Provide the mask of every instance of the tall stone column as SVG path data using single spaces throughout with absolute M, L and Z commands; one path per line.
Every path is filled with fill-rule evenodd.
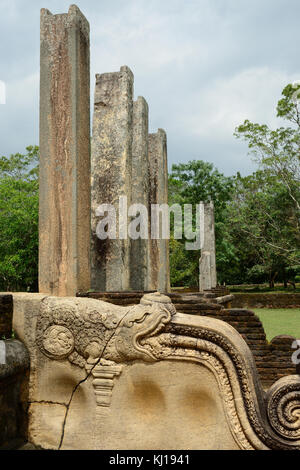
M 143 97 L 139 97 L 134 103 L 133 110 L 133 133 L 132 156 L 132 204 L 142 204 L 149 211 L 149 192 L 150 188 L 149 171 L 148 142 L 148 105 L 146 101 Z M 142 237 L 136 240 L 131 240 L 130 261 L 130 289 L 137 291 L 144 291 L 148 289 L 148 272 L 149 254 L 150 224 L 147 224 L 147 229 L 148 239 L 142 239 Z
M 125 291 L 129 289 L 130 273 L 129 267 L 130 261 L 130 246 L 129 239 L 122 239 L 117 228 L 117 239 L 100 240 L 96 234 L 97 225 L 101 219 L 97 215 L 97 208 L 102 204 L 111 204 L 116 208 L 117 222 L 119 218 L 119 196 L 127 196 L 128 207 L 131 203 L 131 163 L 132 141 L 133 91 L 133 74 L 127 66 L 122 66 L 119 72 L 96 75 L 96 82 L 93 126 L 92 149 L 92 240 L 91 255 L 92 289 L 99 291 Z
M 210 203 L 210 235 L 211 233 L 210 240 L 211 264 L 211 276 L 212 288 L 215 288 L 217 285 L 217 281 L 216 260 L 216 256 L 215 235 L 215 222 L 214 207 L 214 203 L 212 200 Z
M 203 225 L 202 229 L 203 237 L 202 244 L 201 257 L 199 261 L 199 288 L 201 292 L 215 288 L 217 284 L 216 263 L 215 238 L 214 204 L 212 200 L 211 202 L 207 203 L 201 203 L 202 207 L 201 209 L 203 213 L 202 222 Z
M 47 9 L 41 9 L 41 40 L 40 91 L 40 198 L 39 221 L 39 292 L 60 296 L 73 296 L 79 291 L 86 291 L 90 289 L 90 133 L 90 63 L 89 40 L 89 23 L 77 7 L 72 5 L 67 14 L 52 15 Z
M 159 129 L 157 133 L 149 135 L 149 153 L 150 175 L 150 205 L 155 204 L 168 204 L 168 178 L 167 155 L 167 140 L 165 130 Z M 161 238 L 162 234 L 162 224 L 160 219 L 160 237 L 157 241 L 153 239 L 149 241 L 150 248 L 149 253 L 149 272 L 148 281 L 149 289 L 156 289 L 162 292 L 170 292 L 170 278 L 169 255 L 169 240 L 165 240 Z

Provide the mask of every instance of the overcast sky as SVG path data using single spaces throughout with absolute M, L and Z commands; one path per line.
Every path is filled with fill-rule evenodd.
M 150 131 L 154 133 L 158 127 L 167 131 L 169 164 L 199 159 L 211 162 L 227 175 L 240 171 L 245 175 L 256 169 L 247 153 L 247 147 L 233 137 L 234 128 L 246 119 L 275 126 L 281 124 L 276 118 L 276 105 L 284 85 L 300 79 L 299 39 L 300 21 L 300 0 L 77 0 L 77 4 L 90 22 L 91 30 L 91 88 L 93 96 L 95 73 L 117 71 L 123 65 L 129 65 L 135 76 L 135 97 L 144 95 L 150 107 Z M 24 151 L 27 145 L 38 143 L 39 59 L 39 22 L 40 8 L 45 7 L 55 14 L 66 12 L 71 2 L 63 0 L 0 0 L 0 80 L 5 81 L 7 89 L 7 104 L 0 106 L 0 155 Z

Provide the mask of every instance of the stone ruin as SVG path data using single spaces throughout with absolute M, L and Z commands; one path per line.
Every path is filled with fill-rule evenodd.
M 118 72 L 96 75 L 91 163 L 92 234 L 91 257 L 91 284 L 92 290 L 103 292 L 120 291 L 144 291 L 159 290 L 165 292 L 170 290 L 168 248 L 168 240 L 151 240 L 151 233 L 148 233 L 148 240 L 111 239 L 99 240 L 96 231 L 98 220 L 97 209 L 100 204 L 113 204 L 117 209 L 120 197 L 125 197 L 128 208 L 132 204 L 142 204 L 148 209 L 153 204 L 168 204 L 167 144 L 165 132 L 160 128 L 156 134 L 149 134 L 148 106 L 144 97 L 138 97 L 137 101 L 133 101 L 133 75 L 129 67 L 123 66 Z M 149 210 L 149 228 L 151 221 L 151 214 Z
M 163 131 L 148 137 L 148 107 L 143 97 L 133 102 L 133 76 L 128 67 L 122 67 L 120 72 L 98 75 L 96 85 L 91 166 L 90 162 L 89 105 L 89 24 L 76 6 L 71 6 L 68 14 L 53 15 L 47 10 L 41 11 L 41 83 L 40 264 L 40 294 L 17 293 L 0 297 L 0 328 L 3 317 L 7 333 L 13 327 L 15 338 L 5 341 L 6 361 L 0 368 L 0 445 L 7 445 L 19 435 L 38 449 L 246 449 L 300 450 L 300 379 L 297 374 L 283 377 L 264 390 L 251 352 L 246 342 L 234 327 L 209 315 L 210 311 L 219 311 L 226 316 L 226 310 L 213 293 L 187 297 L 178 294 L 144 293 L 148 289 L 168 291 L 168 251 L 165 241 L 132 244 L 122 239 L 99 247 L 94 236 L 97 205 L 126 195 L 131 201 L 166 201 L 166 137 Z M 206 272 L 214 254 L 214 247 L 210 245 L 203 250 L 202 257 Z M 122 305 L 115 305 L 110 301 L 121 296 L 125 300 Z M 130 288 L 143 290 L 140 294 L 121 292 Z M 87 293 L 92 285 L 104 293 Z M 210 284 L 213 289 L 214 273 L 210 272 Z
M 128 207 L 132 204 L 144 204 L 147 208 L 154 204 L 168 204 L 167 144 L 165 132 L 160 128 L 156 134 L 149 134 L 148 105 L 143 97 L 133 100 L 133 74 L 127 66 L 121 67 L 120 72 L 96 74 L 91 160 L 90 155 L 90 78 L 89 23 L 73 5 L 67 15 L 53 15 L 46 9 L 41 10 L 41 54 L 40 145 L 41 165 L 40 172 L 40 225 L 39 292 L 62 296 L 93 290 L 106 292 L 135 290 L 142 291 L 159 290 L 165 292 L 170 291 L 168 240 L 151 240 L 150 233 L 148 240 L 111 239 L 99 240 L 96 229 L 99 218 L 97 211 L 100 204 L 112 204 L 117 209 L 120 198 L 126 197 Z M 91 223 L 91 237 L 88 228 Z
M 203 209 L 202 208 L 203 219 L 201 222 L 203 226 L 204 233 L 203 240 L 203 245 L 201 249 L 201 256 L 199 262 L 199 291 L 202 293 L 206 291 L 211 291 L 217 287 L 216 257 L 215 240 L 215 234 L 214 211 L 214 204 L 212 200 L 211 202 L 207 203 L 202 203 Z

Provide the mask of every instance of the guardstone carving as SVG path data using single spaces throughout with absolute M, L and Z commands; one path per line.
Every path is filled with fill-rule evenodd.
M 215 382 L 214 396 L 221 400 L 224 418 L 235 445 L 240 449 L 300 449 L 300 398 L 300 379 L 296 375 L 277 382 L 265 396 L 260 383 L 253 358 L 247 345 L 238 333 L 230 326 L 220 321 L 203 317 L 195 317 L 178 313 L 168 297 L 156 293 L 145 295 L 141 300 L 140 306 L 122 307 L 91 299 L 46 297 L 41 303 L 36 329 L 36 343 L 42 355 L 50 361 L 48 367 L 55 367 L 56 362 L 69 362 L 73 367 L 81 369 L 86 375 L 76 386 L 67 405 L 65 423 L 68 422 L 74 394 L 84 382 L 87 387 L 89 378 L 94 391 L 95 409 L 106 409 L 109 414 L 102 415 L 98 426 L 103 426 L 103 419 L 109 420 L 110 413 L 114 414 L 117 406 L 114 396 L 119 397 L 121 384 L 126 383 L 129 370 L 134 365 L 139 368 L 139 364 L 173 363 L 177 369 L 183 363 L 190 363 L 201 370 L 207 370 Z M 169 393 L 167 389 L 159 392 L 160 400 L 166 400 Z M 183 377 L 184 382 L 189 383 L 189 377 Z M 94 444 L 96 449 L 102 444 Z M 161 398 L 167 393 L 166 398 Z

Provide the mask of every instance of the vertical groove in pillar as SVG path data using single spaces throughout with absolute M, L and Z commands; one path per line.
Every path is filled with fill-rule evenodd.
M 41 9 L 41 47 L 40 106 L 40 199 L 39 222 L 39 292 L 61 296 L 74 295 L 79 291 L 87 291 L 90 287 L 90 243 L 88 226 L 90 226 L 90 81 L 89 23 L 77 7 L 72 5 L 67 14 L 52 15 L 47 9 Z

